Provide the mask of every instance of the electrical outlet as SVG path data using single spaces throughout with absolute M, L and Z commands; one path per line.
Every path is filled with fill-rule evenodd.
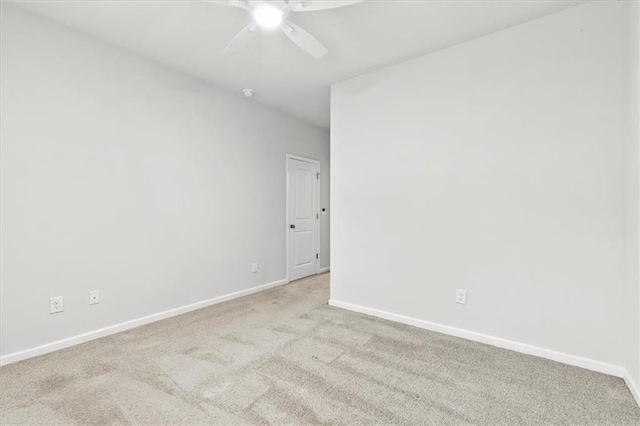
M 99 304 L 99 290 L 89 291 L 89 305 Z
M 252 273 L 254 273 L 258 272 L 258 264 L 259 263 L 255 262 L 253 263 L 252 264 L 252 270 L 251 268 Z
M 60 296 L 56 297 L 51 297 L 50 300 L 50 314 L 59 313 L 59 312 L 63 312 L 64 307 L 63 302 L 63 296 Z
M 466 294 L 466 290 L 458 289 L 456 291 L 456 303 L 461 304 L 466 304 L 466 300 L 467 298 Z

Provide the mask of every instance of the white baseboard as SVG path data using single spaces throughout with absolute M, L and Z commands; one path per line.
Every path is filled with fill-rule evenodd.
M 285 279 L 247 289 L 187 305 L 106 327 L 39 346 L 29 349 L 5 355 L 0 357 L 0 366 L 6 365 L 30 358 L 73 346 L 134 328 L 154 322 L 172 317 L 234 299 L 252 294 L 290 282 Z
M 625 377 L 626 370 L 622 367 L 615 365 L 574 355 L 564 353 L 531 345 L 483 334 L 436 323 L 365 307 L 331 299 L 328 305 L 413 326 L 490 345 L 571 365 L 618 377 Z
M 640 407 L 640 392 L 638 387 L 634 380 L 631 377 L 628 372 L 625 369 L 624 380 L 635 400 Z
M 322 274 L 323 273 L 328 272 L 330 271 L 330 267 L 326 267 L 324 268 L 320 268 L 318 274 Z

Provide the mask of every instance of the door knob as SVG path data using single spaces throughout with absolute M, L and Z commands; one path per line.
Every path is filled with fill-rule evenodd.
M 290 227 L 290 228 L 295 229 L 296 228 L 295 224 L 291 224 Z

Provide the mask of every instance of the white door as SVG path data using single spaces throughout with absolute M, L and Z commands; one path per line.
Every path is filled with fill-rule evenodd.
M 288 158 L 287 163 L 288 200 L 287 249 L 288 280 L 294 280 L 318 273 L 318 201 L 319 163 L 312 160 L 307 161 L 297 158 Z

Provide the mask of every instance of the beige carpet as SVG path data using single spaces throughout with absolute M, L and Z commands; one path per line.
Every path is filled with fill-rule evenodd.
M 341 310 L 327 306 L 329 274 L 325 274 L 54 353 L 0 368 L 2 424 L 177 424 L 407 424 L 462 425 L 571 424 L 575 425 L 640 424 L 640 410 L 621 379 Z

